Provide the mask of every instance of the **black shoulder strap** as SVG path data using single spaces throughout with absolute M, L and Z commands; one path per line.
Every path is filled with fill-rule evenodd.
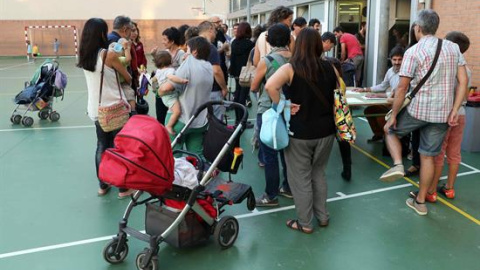
M 427 80 L 433 71 L 435 67 L 441 51 L 443 41 L 442 39 L 438 39 L 437 47 L 435 56 L 432 64 L 426 75 L 425 75 L 415 88 L 410 94 L 410 97 L 413 98 L 419 90 L 424 84 Z
M 102 61 L 101 78 L 100 83 L 99 100 L 99 107 L 101 103 L 102 92 L 103 88 L 104 70 L 105 62 L 106 61 L 107 51 L 104 49 L 100 52 L 103 53 Z
M 104 73 L 104 69 L 108 51 L 105 49 L 102 50 L 103 54 L 102 61 L 101 78 L 100 82 L 99 101 L 99 107 L 101 104 L 102 93 L 103 87 Z M 120 100 L 122 99 L 122 93 L 117 71 L 115 70 L 116 79 L 119 92 Z

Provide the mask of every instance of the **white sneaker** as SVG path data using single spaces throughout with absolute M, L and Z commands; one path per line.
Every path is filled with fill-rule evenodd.
M 406 205 L 412 209 L 419 215 L 426 215 L 428 214 L 428 210 L 425 204 L 426 203 L 419 204 L 421 203 L 417 203 L 415 199 L 411 198 L 408 198 L 406 201 Z
M 380 180 L 384 182 L 391 182 L 403 177 L 404 177 L 404 166 L 401 164 L 391 167 L 388 171 L 387 171 L 381 175 Z

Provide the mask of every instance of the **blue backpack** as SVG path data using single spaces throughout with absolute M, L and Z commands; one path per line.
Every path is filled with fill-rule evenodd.
M 271 148 L 275 150 L 279 150 L 283 149 L 287 147 L 289 142 L 289 137 L 290 105 L 290 101 L 284 99 L 286 98 L 282 95 L 276 109 L 272 108 L 269 109 L 262 114 L 262 124 L 260 132 L 260 140 L 266 145 Z

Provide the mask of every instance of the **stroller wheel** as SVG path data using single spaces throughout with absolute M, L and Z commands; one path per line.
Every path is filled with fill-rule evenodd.
M 119 241 L 118 239 L 113 239 L 107 244 L 103 250 L 103 256 L 106 261 L 112 264 L 117 264 L 123 262 L 127 256 L 129 251 L 128 244 L 125 242 L 122 246 L 118 247 Z
M 48 119 L 49 115 L 49 111 L 47 110 L 40 110 L 38 114 L 39 118 L 43 120 Z
M 138 270 L 157 270 L 158 268 L 158 261 L 156 257 L 153 257 L 147 264 L 146 266 L 145 264 L 144 266 L 147 255 L 148 250 L 145 250 L 143 251 L 137 255 L 136 260 L 136 265 Z
M 256 202 L 255 197 L 253 192 L 250 192 L 247 198 L 247 208 L 249 211 L 253 211 L 256 207 Z
M 26 116 L 24 117 L 23 117 L 21 121 L 22 125 L 26 126 L 24 127 L 29 127 L 33 125 L 34 121 L 32 117 Z
M 52 112 L 49 116 L 49 117 L 52 122 L 55 122 L 59 120 L 60 118 L 60 114 L 57 112 Z
M 214 231 L 214 238 L 216 242 L 222 249 L 226 249 L 232 246 L 236 240 L 239 232 L 239 226 L 238 222 L 236 218 L 232 216 L 225 216 L 220 219 L 216 225 Z
M 20 124 L 22 119 L 22 116 L 17 114 L 13 115 L 12 115 L 10 119 L 13 124 Z

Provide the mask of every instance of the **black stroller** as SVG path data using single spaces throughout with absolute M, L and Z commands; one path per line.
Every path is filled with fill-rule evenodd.
M 255 207 L 255 197 L 250 186 L 245 184 L 231 181 L 231 173 L 236 173 L 242 161 L 243 154 L 238 150 L 240 137 L 244 130 L 248 114 L 244 105 L 226 101 L 212 101 L 201 106 L 195 113 L 170 145 L 167 132 L 156 120 L 148 116 L 138 115 L 132 117 L 115 139 L 115 148 L 107 150 L 102 158 L 99 175 L 100 179 L 118 187 L 139 189 L 132 197 L 119 226 L 119 233 L 104 247 L 103 256 L 106 261 L 112 264 L 122 263 L 128 253 L 127 235 L 149 243 L 149 247 L 137 255 L 136 262 L 137 269 L 158 269 L 158 258 L 159 244 L 165 242 L 176 247 L 190 247 L 205 243 L 213 234 L 215 243 L 223 249 L 231 247 L 236 240 L 239 232 L 238 220 L 232 216 L 219 217 L 224 211 L 222 207 L 247 201 L 247 207 L 251 212 Z M 187 129 L 205 108 L 207 110 L 208 128 L 204 137 L 204 162 L 200 156 L 181 150 L 171 150 L 182 138 Z M 172 183 L 173 155 L 181 155 L 193 163 L 198 172 L 194 177 L 195 187 L 192 189 Z M 243 110 L 244 116 L 238 125 L 230 126 L 213 116 L 213 105 L 229 106 Z M 127 226 L 130 214 L 135 207 L 146 204 L 145 226 L 146 234 Z M 216 175 L 217 170 L 228 172 L 229 180 L 225 180 Z M 144 192 L 148 192 L 150 196 L 144 200 L 139 199 Z M 126 175 L 118 176 L 118 171 L 124 171 Z
M 31 81 L 25 83 L 25 88 L 15 97 L 14 101 L 17 105 L 12 113 L 10 120 L 13 124 L 21 124 L 26 127 L 32 126 L 34 122 L 33 118 L 27 115 L 28 112 L 34 111 L 38 111 L 38 117 L 43 120 L 45 119 L 49 119 L 53 122 L 60 120 L 60 114 L 53 110 L 53 102 L 55 97 L 63 97 L 67 81 L 66 75 L 59 70 L 59 63 L 56 61 L 46 60 L 36 71 Z

